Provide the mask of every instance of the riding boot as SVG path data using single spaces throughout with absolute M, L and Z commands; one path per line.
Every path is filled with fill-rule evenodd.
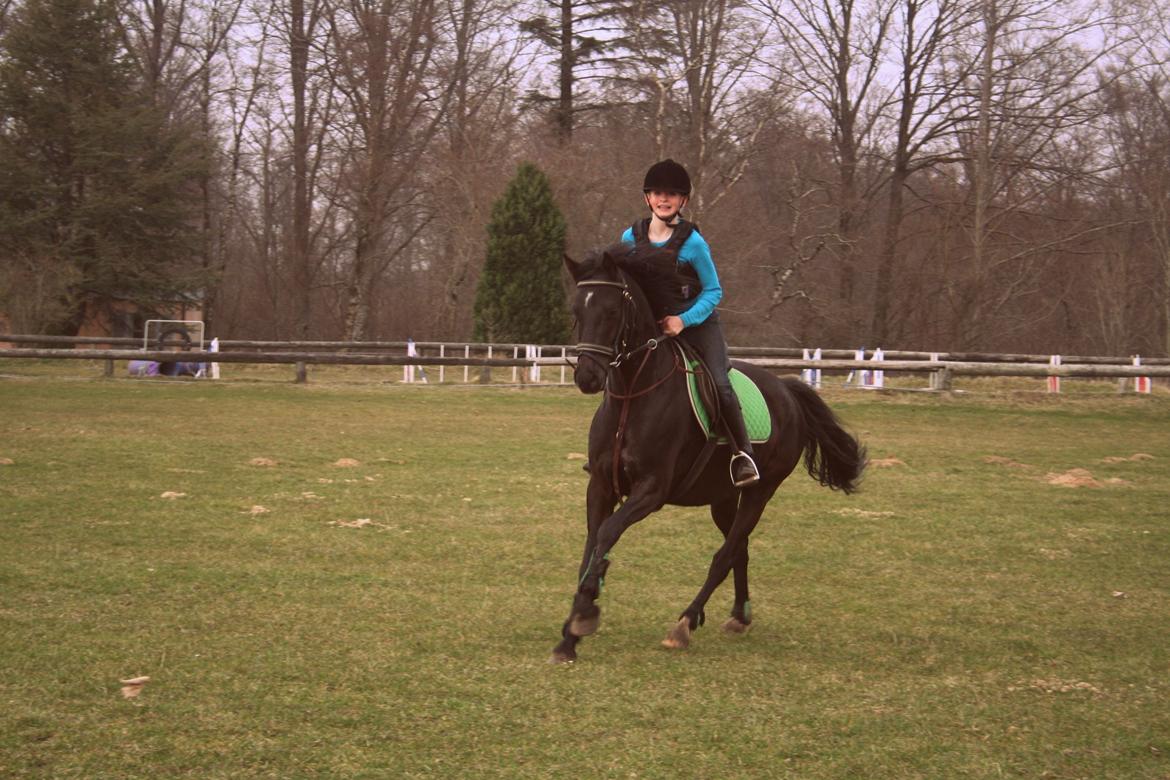
M 721 410 L 724 424 L 732 441 L 733 454 L 730 463 L 731 479 L 736 487 L 746 487 L 759 481 L 760 477 L 758 469 L 754 461 L 754 454 L 750 438 L 747 432 L 740 405 L 731 388 L 719 388 Z

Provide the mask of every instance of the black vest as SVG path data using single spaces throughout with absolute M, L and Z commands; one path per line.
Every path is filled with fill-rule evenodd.
M 667 243 L 658 249 L 672 253 L 676 263 L 676 273 L 678 280 L 677 299 L 683 303 L 679 311 L 671 311 L 670 314 L 678 314 L 686 310 L 703 289 L 697 272 L 690 263 L 683 263 L 678 260 L 678 254 L 693 232 L 698 231 L 698 225 L 681 219 L 674 226 L 673 232 Z M 631 225 L 635 248 L 641 250 L 653 245 L 647 236 L 651 218 L 644 218 Z

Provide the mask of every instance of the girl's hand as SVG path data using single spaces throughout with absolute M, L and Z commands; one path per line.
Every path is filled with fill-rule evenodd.
M 677 336 L 683 331 L 684 326 L 680 317 L 671 315 L 659 321 L 660 326 L 664 334 L 671 336 Z

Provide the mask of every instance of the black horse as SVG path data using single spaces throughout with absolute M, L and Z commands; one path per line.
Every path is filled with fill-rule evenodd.
M 687 648 L 692 632 L 704 623 L 704 607 L 714 591 L 734 569 L 734 604 L 725 631 L 744 632 L 751 622 L 747 576 L 749 536 L 775 491 L 803 457 L 809 474 L 823 485 L 849 493 L 856 489 L 866 462 L 864 448 L 842 428 L 831 410 L 814 391 L 793 377 L 779 377 L 751 364 L 736 362 L 734 366 L 754 380 L 765 397 L 772 419 L 772 435 L 755 449 L 761 480 L 741 490 L 731 485 L 728 445 L 705 451 L 706 437 L 694 420 L 683 366 L 672 344 L 661 336 L 647 292 L 654 283 L 653 274 L 639 273 L 655 264 L 632 261 L 628 248 L 594 252 L 579 265 L 566 257 L 564 262 L 577 285 L 572 307 L 579 337 L 574 383 L 586 394 L 607 391 L 591 422 L 588 450 L 587 533 L 576 596 L 551 660 L 557 663 L 574 661 L 579 640 L 597 631 L 601 612 L 596 603 L 609 562 L 607 555 L 627 528 L 665 505 L 708 506 L 725 541 L 712 560 L 705 583 L 663 642 L 667 647 Z M 691 467 L 705 455 L 711 455 L 695 474 Z M 629 497 L 615 511 L 621 497 Z

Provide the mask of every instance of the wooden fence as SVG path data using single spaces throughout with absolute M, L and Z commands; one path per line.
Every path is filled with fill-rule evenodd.
M 0 335 L 0 344 L 25 345 L 0 348 L 0 358 L 76 359 L 105 361 L 105 374 L 113 375 L 115 361 L 137 361 L 211 363 L 284 364 L 295 365 L 297 381 L 306 381 L 308 365 L 369 365 L 415 367 L 463 367 L 464 381 L 471 381 L 470 368 L 513 368 L 513 382 L 519 369 L 539 366 L 560 367 L 560 382 L 566 381 L 564 369 L 576 362 L 571 347 L 563 345 L 542 346 L 543 358 L 523 357 L 526 345 L 453 342 L 413 342 L 417 355 L 407 355 L 408 342 L 284 341 L 222 340 L 216 353 L 205 350 L 171 351 L 141 349 L 142 339 L 70 336 Z M 1048 355 L 981 353 L 935 353 L 893 350 L 884 352 L 884 360 L 857 359 L 857 350 L 821 350 L 821 360 L 804 359 L 804 350 L 793 348 L 730 348 L 732 356 L 770 369 L 792 371 L 915 373 L 929 376 L 931 389 L 950 390 L 955 377 L 968 377 L 1133 378 L 1170 377 L 1170 358 L 1145 358 L 1138 367 L 1132 358 L 1095 356 L 1063 356 L 1058 364 Z

